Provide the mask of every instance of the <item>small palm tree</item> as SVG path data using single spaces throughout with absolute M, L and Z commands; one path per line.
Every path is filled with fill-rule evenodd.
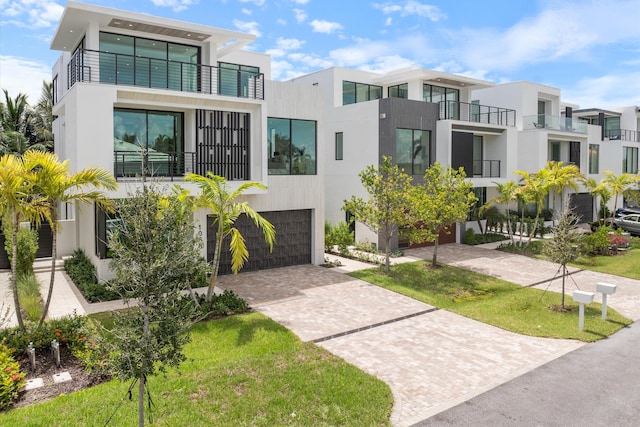
M 108 210 L 112 205 L 112 201 L 106 197 L 100 189 L 114 190 L 118 187 L 116 181 L 111 173 L 102 168 L 88 168 L 73 174 L 69 174 L 69 160 L 60 162 L 57 156 L 53 153 L 30 150 L 23 155 L 22 160 L 26 169 L 33 172 L 33 192 L 39 195 L 44 210 L 43 215 L 51 226 L 52 238 L 51 271 L 48 293 L 43 312 L 38 327 L 42 325 L 47 315 L 52 296 L 55 276 L 55 263 L 57 258 L 58 206 L 62 203 L 78 202 L 82 203 L 95 202 Z
M 611 171 L 604 171 L 605 176 L 602 180 L 600 185 L 609 190 L 610 194 L 614 197 L 614 208 L 613 210 L 614 214 L 617 209 L 618 196 L 622 194 L 636 182 L 640 181 L 640 177 L 629 173 L 623 173 L 617 176 Z
M 603 182 L 597 182 L 594 178 L 590 177 L 586 177 L 581 180 L 582 185 L 591 193 L 594 198 L 599 198 L 598 202 L 598 206 L 600 207 L 597 211 L 597 219 L 600 223 L 604 219 L 603 216 L 605 212 L 607 204 L 611 197 L 611 193 L 607 187 L 601 184 Z
M 236 201 L 245 191 L 251 188 L 266 190 L 266 186 L 258 182 L 249 181 L 241 183 L 236 190 L 231 191 L 226 179 L 209 171 L 206 177 L 196 174 L 190 174 L 185 177 L 185 181 L 195 182 L 201 190 L 201 194 L 196 200 L 196 205 L 210 210 L 214 217 L 214 224 L 217 228 L 214 255 L 212 261 L 212 273 L 208 283 L 207 302 L 211 299 L 215 286 L 219 269 L 220 260 L 224 239 L 230 236 L 231 268 L 235 275 L 240 270 L 249 256 L 244 239 L 239 230 L 233 225 L 241 214 L 246 214 L 263 233 L 266 242 L 272 251 L 275 240 L 275 229 L 273 225 L 245 202 Z
M 564 204 L 562 199 L 563 191 L 566 187 L 571 187 L 576 192 L 578 188 L 577 183 L 579 179 L 584 178 L 580 171 L 579 167 L 574 164 L 565 164 L 562 162 L 548 161 L 546 168 L 548 171 L 549 188 L 554 191 L 554 209 L 555 207 L 555 195 L 560 195 L 560 205 Z
M 24 329 L 24 324 L 21 313 L 17 287 L 17 237 L 21 221 L 34 221 L 38 223 L 45 212 L 44 202 L 33 190 L 34 175 L 32 171 L 26 168 L 22 159 L 12 154 L 0 156 L 0 214 L 3 220 L 9 224 L 10 236 L 4 236 L 12 241 L 11 271 L 11 286 L 13 293 L 15 312 L 19 328 Z
M 544 168 L 533 174 L 531 174 L 527 171 L 517 170 L 514 173 L 522 176 L 522 181 L 523 185 L 519 187 L 517 192 L 520 193 L 526 202 L 536 204 L 536 216 L 534 220 L 533 229 L 530 233 L 527 243 L 528 246 L 536 232 L 538 223 L 543 207 L 545 198 L 549 192 L 550 185 L 549 182 L 549 170 Z
M 484 211 L 495 204 L 506 204 L 507 228 L 507 232 L 512 244 L 515 244 L 511 222 L 511 216 L 509 212 L 509 207 L 511 202 L 517 200 L 517 196 L 519 185 L 514 181 L 510 181 L 505 183 L 495 183 L 499 195 L 486 202 L 484 206 L 482 206 L 481 211 Z

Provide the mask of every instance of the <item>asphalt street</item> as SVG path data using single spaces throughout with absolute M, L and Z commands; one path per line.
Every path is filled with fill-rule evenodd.
M 513 380 L 414 425 L 416 427 L 431 426 L 640 426 L 640 325 L 636 323 L 608 338 L 582 347 Z

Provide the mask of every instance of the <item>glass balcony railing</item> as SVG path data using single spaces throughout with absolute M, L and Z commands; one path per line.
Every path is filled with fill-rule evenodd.
M 78 82 L 94 82 L 107 84 L 132 86 L 238 97 L 254 99 L 264 99 L 264 74 L 198 64 L 91 50 L 79 50 L 73 56 L 67 65 L 67 90 Z
M 581 120 L 563 117 L 546 115 L 534 115 L 532 116 L 523 116 L 523 130 L 536 129 L 543 129 L 584 134 L 587 134 L 587 123 Z
M 167 152 L 145 151 L 114 151 L 114 175 L 118 178 L 125 178 L 142 177 L 149 178 L 153 177 L 160 178 L 167 178 L 172 181 L 176 178 L 181 178 L 188 173 L 195 172 L 195 167 L 196 153 L 192 152 Z
M 604 132 L 604 137 L 610 140 L 621 140 L 633 142 L 640 142 L 640 132 L 631 130 L 619 129 L 606 129 Z
M 504 108 L 457 101 L 439 101 L 440 111 L 440 120 L 455 120 L 496 125 L 509 126 L 515 126 L 516 111 Z

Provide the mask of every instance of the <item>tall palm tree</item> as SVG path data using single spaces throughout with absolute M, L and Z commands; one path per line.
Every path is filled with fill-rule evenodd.
M 273 225 L 245 202 L 236 201 L 247 189 L 254 188 L 265 190 L 266 186 L 258 182 L 249 181 L 241 183 L 236 190 L 231 191 L 225 178 L 208 171 L 206 176 L 195 174 L 190 174 L 185 177 L 185 181 L 195 182 L 201 190 L 201 194 L 196 200 L 196 205 L 210 210 L 214 217 L 214 224 L 217 228 L 214 255 L 212 261 L 212 273 L 208 284 L 207 301 L 212 297 L 219 269 L 220 260 L 224 239 L 230 235 L 231 269 L 235 275 L 240 270 L 248 258 L 248 251 L 243 237 L 238 229 L 233 225 L 241 214 L 247 215 L 262 232 L 267 243 L 272 251 L 275 240 L 275 229 Z
M 52 128 L 53 120 L 53 83 L 49 82 L 43 81 L 41 95 L 35 107 L 35 113 L 33 116 L 33 125 L 35 133 L 35 141 L 30 148 L 34 149 L 38 149 L 42 151 L 53 151 L 54 145 Z
M 513 245 L 515 243 L 511 225 L 511 216 L 509 213 L 509 207 L 511 202 L 517 200 L 517 196 L 519 185 L 514 181 L 509 181 L 505 183 L 495 183 L 498 192 L 498 196 L 493 198 L 486 202 L 484 206 L 480 210 L 484 210 L 495 204 L 506 204 L 507 227 L 508 235 Z
M 580 181 L 585 188 L 592 194 L 598 203 L 599 208 L 597 211 L 597 219 L 600 223 L 603 219 L 603 215 L 605 211 L 607 204 L 611 197 L 611 193 L 607 187 L 601 184 L 603 182 L 597 182 L 594 178 L 590 177 L 583 177 Z M 597 199 L 599 196 L 599 200 Z
M 600 185 L 608 189 L 612 196 L 614 196 L 614 214 L 617 209 L 618 196 L 622 194 L 636 182 L 640 181 L 640 177 L 636 175 L 628 173 L 623 173 L 617 176 L 611 171 L 604 171 L 605 176 L 602 180 Z
M 22 158 L 26 170 L 33 171 L 33 192 L 37 193 L 43 202 L 44 211 L 43 215 L 51 226 L 52 238 L 51 271 L 47 298 L 38 327 L 42 325 L 48 313 L 53 291 L 55 275 L 55 264 L 57 257 L 58 208 L 61 203 L 81 202 L 80 203 L 96 202 L 104 208 L 108 209 L 112 206 L 112 202 L 100 189 L 113 190 L 117 188 L 116 180 L 110 172 L 98 167 L 85 169 L 73 174 L 69 173 L 70 166 L 68 160 L 61 162 L 54 153 L 28 150 Z
M 21 220 L 39 222 L 44 210 L 44 201 L 33 192 L 33 186 L 34 178 L 33 173 L 30 169 L 26 168 L 22 159 L 12 154 L 0 156 L 0 211 L 3 221 L 9 224 L 10 236 L 4 236 L 12 241 L 11 271 L 11 286 L 13 293 L 15 312 L 19 328 L 24 329 L 24 324 L 21 313 L 17 287 L 17 237 Z

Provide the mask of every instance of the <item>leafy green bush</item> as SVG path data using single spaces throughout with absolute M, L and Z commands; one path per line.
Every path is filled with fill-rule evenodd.
M 469 228 L 465 231 L 464 243 L 468 245 L 476 245 L 475 240 L 476 234 L 474 230 L 475 229 Z
M 579 246 L 580 255 L 581 254 L 585 256 L 607 255 L 611 254 L 609 249 L 611 244 L 610 239 L 608 234 L 611 230 L 611 228 L 607 226 L 602 226 L 590 234 L 583 236 Z
M 325 224 L 325 250 L 328 252 L 333 252 L 335 246 L 338 246 L 338 251 L 342 254 L 348 254 L 348 246 L 353 245 L 355 240 L 354 233 L 349 228 L 349 224 L 343 221 L 341 221 L 334 225 L 332 225 L 327 221 Z
M 465 233 L 465 243 L 469 245 L 476 245 L 501 241 L 508 240 L 508 236 L 507 238 L 504 234 L 494 233 L 476 234 L 473 229 L 467 229 Z
M 502 251 L 524 255 L 538 255 L 542 253 L 543 245 L 543 241 L 534 240 L 527 244 L 527 240 L 520 242 L 516 240 L 515 244 L 509 243 L 505 243 L 500 245 L 497 249 Z
M 64 267 L 67 274 L 88 302 L 94 302 L 109 301 L 119 299 L 119 295 L 111 290 L 103 284 L 98 283 L 95 267 L 86 255 L 80 248 L 73 252 L 71 257 L 65 260 Z
M 15 399 L 17 398 L 19 389 L 25 384 L 25 374 L 21 372 L 19 363 L 13 358 L 11 349 L 6 345 L 2 345 L 0 348 L 0 410 L 3 410 L 11 406 Z
M 17 236 L 17 257 L 16 264 L 17 276 L 33 274 L 33 265 L 38 247 L 38 232 L 29 228 L 20 227 Z M 13 252 L 12 245 L 11 232 L 5 234 L 5 238 L 7 235 L 10 237 L 5 239 L 5 249 L 11 262 Z M 8 227 L 4 227 L 4 231 L 7 232 Z
M 236 314 L 243 313 L 249 310 L 248 302 L 236 295 L 233 291 L 226 290 L 221 294 L 213 294 L 211 301 L 207 302 L 205 294 L 195 294 L 195 298 L 199 306 L 196 308 L 195 319 L 200 320 L 204 320 Z M 184 304 L 194 304 L 193 298 L 189 295 L 185 295 L 181 298 Z

